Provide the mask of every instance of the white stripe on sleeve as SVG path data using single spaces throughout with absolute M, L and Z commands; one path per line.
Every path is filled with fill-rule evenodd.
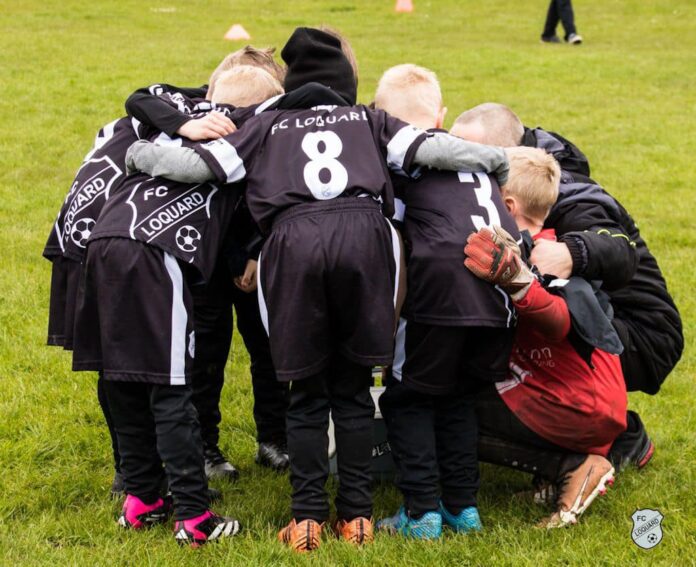
M 210 152 L 221 168 L 226 176 L 226 183 L 233 183 L 242 180 L 246 175 L 246 171 L 243 161 L 239 156 L 235 148 L 224 139 L 221 138 L 202 145 L 201 147 Z
M 390 141 L 387 146 L 387 163 L 389 168 L 398 172 L 403 171 L 403 167 L 407 152 L 413 143 L 425 131 L 410 125 L 400 129 Z
M 257 115 L 261 113 L 271 106 L 271 105 L 284 96 L 284 94 L 280 94 L 268 99 L 259 105 L 253 114 Z
M 173 289 L 172 298 L 171 335 L 170 364 L 170 385 L 184 385 L 186 380 L 185 370 L 186 356 L 186 342 L 187 336 L 186 331 L 188 316 L 183 299 L 183 277 L 181 269 L 176 259 L 171 254 L 164 252 L 164 258 L 165 266 L 172 282 Z

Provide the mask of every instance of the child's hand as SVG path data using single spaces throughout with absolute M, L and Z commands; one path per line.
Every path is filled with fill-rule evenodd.
M 242 276 L 238 276 L 234 278 L 235 285 L 241 290 L 247 293 L 251 293 L 257 289 L 257 282 L 256 273 L 258 262 L 250 259 L 247 263 L 245 270 Z
M 496 226 L 491 230 L 483 227 L 478 233 L 469 234 L 464 252 L 467 257 L 463 264 L 478 277 L 494 285 L 499 285 L 516 300 L 522 299 L 535 277 L 522 260 L 519 247 L 510 234 L 500 227 Z
M 176 133 L 180 136 L 187 138 L 193 141 L 217 139 L 232 133 L 237 130 L 236 126 L 228 117 L 221 113 L 213 110 L 204 117 L 190 120 L 181 126 Z

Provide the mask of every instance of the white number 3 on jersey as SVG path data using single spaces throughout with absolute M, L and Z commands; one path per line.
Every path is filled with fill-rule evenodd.
M 480 207 L 484 208 L 488 216 L 488 222 L 480 215 L 471 215 L 471 219 L 475 228 L 477 231 L 484 227 L 490 228 L 495 225 L 501 226 L 501 221 L 500 216 L 495 204 L 492 200 L 492 187 L 489 179 L 487 175 L 478 173 L 472 174 L 471 173 L 459 172 L 458 174 L 460 182 L 473 185 L 476 198 Z M 479 182 L 479 186 L 475 187 L 474 175 Z
M 317 200 L 325 200 L 332 199 L 340 195 L 348 185 L 348 173 L 344 166 L 336 159 L 340 156 L 343 148 L 341 140 L 337 134 L 331 131 L 306 133 L 302 141 L 301 148 L 310 159 L 303 171 L 305 184 Z M 322 172 L 324 172 L 323 177 L 327 181 L 322 181 Z

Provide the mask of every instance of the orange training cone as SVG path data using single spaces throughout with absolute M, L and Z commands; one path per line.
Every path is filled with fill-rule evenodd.
M 250 40 L 251 37 L 241 24 L 234 24 L 227 32 L 224 37 L 224 39 L 233 41 L 244 40 Z
M 413 12 L 414 8 L 412 0 L 397 0 L 395 8 L 395 12 L 408 13 Z

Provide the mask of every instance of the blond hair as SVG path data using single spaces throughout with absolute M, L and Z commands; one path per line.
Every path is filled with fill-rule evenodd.
M 355 54 L 349 41 L 337 30 L 327 25 L 323 25 L 318 29 L 334 37 L 340 41 L 342 51 L 349 62 L 353 70 L 355 80 L 357 86 L 358 80 L 358 63 Z
M 381 109 L 402 120 L 413 123 L 427 123 L 431 128 L 435 126 L 443 106 L 440 85 L 436 75 L 433 71 L 413 64 L 402 64 L 390 68 L 381 76 L 375 95 L 375 107 Z
M 511 147 L 520 145 L 524 132 L 524 127 L 518 116 L 508 107 L 503 104 L 488 102 L 479 105 L 461 114 L 456 120 L 451 130 L 452 134 L 467 139 L 471 138 L 467 134 L 475 130 L 477 142 L 496 146 Z
M 248 45 L 227 55 L 220 63 L 211 75 L 208 84 L 209 86 L 207 95 L 208 99 L 212 100 L 216 82 L 220 74 L 239 65 L 247 65 L 260 68 L 266 71 L 281 84 L 283 83 L 286 71 L 284 67 L 277 63 L 274 58 L 275 48 L 263 48 L 259 49 Z
M 216 80 L 214 93 L 211 99 L 214 103 L 230 104 L 239 107 L 250 106 L 264 101 L 283 92 L 281 84 L 269 73 L 263 69 L 247 65 L 239 65 L 220 74 Z
M 541 149 L 528 147 L 516 147 L 506 149 L 510 165 L 508 181 L 502 188 L 503 197 L 511 196 L 516 198 L 525 214 L 536 220 L 542 220 L 546 218 L 551 208 L 557 200 L 560 180 L 560 166 L 553 157 Z

